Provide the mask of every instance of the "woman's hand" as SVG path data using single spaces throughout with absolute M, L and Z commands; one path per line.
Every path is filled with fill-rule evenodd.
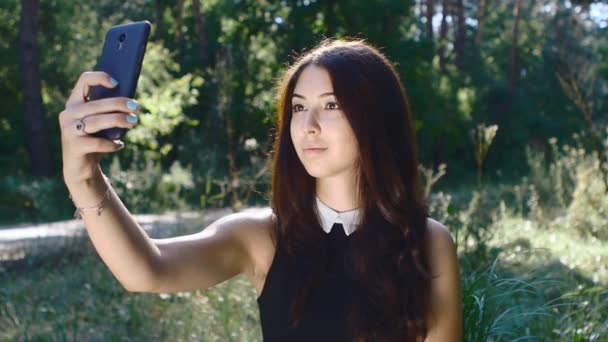
M 111 76 L 104 72 L 85 72 L 81 74 L 66 103 L 65 108 L 58 116 L 61 134 L 61 138 L 64 181 L 68 184 L 75 184 L 91 179 L 98 168 L 99 161 L 105 153 L 119 151 L 125 144 L 120 140 L 111 141 L 104 138 L 89 135 L 95 132 L 112 127 L 133 128 L 138 117 L 131 113 L 137 109 L 137 102 L 129 98 L 123 97 L 115 97 L 89 101 L 88 97 L 91 87 L 98 85 L 110 88 L 116 87 Z M 127 121 L 129 115 L 134 122 Z

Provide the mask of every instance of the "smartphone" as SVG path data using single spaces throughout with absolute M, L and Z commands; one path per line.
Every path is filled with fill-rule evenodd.
M 107 88 L 103 86 L 93 86 L 90 91 L 88 99 L 93 100 L 112 97 L 123 97 L 133 98 L 135 93 L 151 27 L 150 21 L 141 21 L 115 26 L 109 29 L 105 37 L 104 45 L 95 70 L 100 71 L 104 71 L 120 83 L 114 88 Z M 115 127 L 94 132 L 92 135 L 110 140 L 122 139 L 128 130 L 127 128 Z

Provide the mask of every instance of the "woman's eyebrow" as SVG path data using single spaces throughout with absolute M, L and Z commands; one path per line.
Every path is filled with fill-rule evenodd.
M 318 97 L 331 96 L 335 94 L 332 92 L 325 92 L 327 93 L 323 93 L 318 96 Z M 293 97 L 303 98 L 301 99 L 305 99 L 307 98 L 299 94 L 295 93 L 294 92 Z

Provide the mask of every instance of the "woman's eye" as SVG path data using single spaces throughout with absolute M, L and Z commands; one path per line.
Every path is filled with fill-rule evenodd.
M 339 105 L 335 102 L 329 102 L 326 107 L 329 109 L 334 110 L 340 109 Z
M 332 110 L 339 110 L 341 109 L 337 102 L 330 102 L 326 105 L 325 109 Z M 303 111 L 304 109 L 303 105 L 299 104 L 296 104 L 292 106 L 292 111 L 295 112 Z

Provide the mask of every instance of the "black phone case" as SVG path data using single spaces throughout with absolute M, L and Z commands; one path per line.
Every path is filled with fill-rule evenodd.
M 95 69 L 99 71 L 104 71 L 120 83 L 114 88 L 107 88 L 103 86 L 96 86 L 92 87 L 89 95 L 90 100 L 93 100 L 112 97 L 123 97 L 133 98 L 135 93 L 147 44 L 151 26 L 150 22 L 146 21 L 142 21 L 121 25 L 115 26 L 109 29 L 106 35 L 102 52 Z M 127 128 L 115 127 L 107 129 L 101 130 L 92 134 L 92 135 L 110 140 L 122 139 L 128 130 Z

